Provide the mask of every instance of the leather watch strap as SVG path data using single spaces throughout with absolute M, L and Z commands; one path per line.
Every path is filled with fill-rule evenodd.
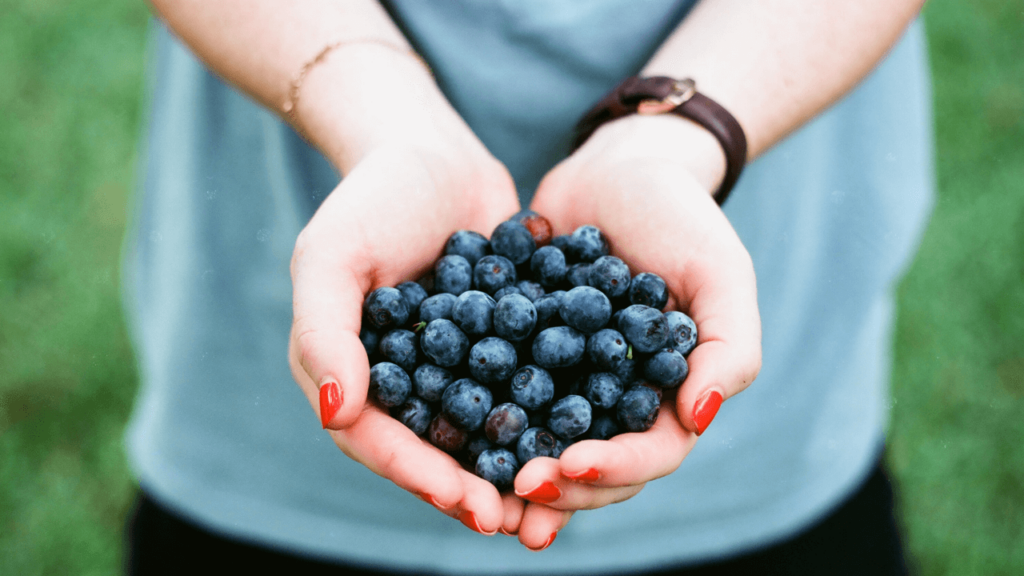
M 672 113 L 694 121 L 712 133 L 723 148 L 726 158 L 726 173 L 720 186 L 714 196 L 719 205 L 723 204 L 737 181 L 746 162 L 747 144 L 744 132 L 737 120 L 726 110 L 711 99 L 696 91 L 694 82 L 689 79 L 679 80 L 667 77 L 653 77 L 643 78 L 634 76 L 626 79 L 607 95 L 584 116 L 577 125 L 572 150 L 579 148 L 602 124 L 631 114 Z

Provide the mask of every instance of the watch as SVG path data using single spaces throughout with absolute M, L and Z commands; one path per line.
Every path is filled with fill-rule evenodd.
M 572 149 L 576 150 L 604 123 L 632 114 L 642 114 L 646 115 L 670 113 L 692 120 L 712 133 L 721 145 L 726 156 L 726 172 L 721 184 L 713 196 L 718 204 L 722 205 L 736 183 L 746 163 L 747 145 L 745 134 L 738 121 L 724 108 L 711 99 L 698 92 L 693 79 L 676 79 L 660 76 L 646 78 L 634 76 L 626 79 L 594 106 L 577 124 Z

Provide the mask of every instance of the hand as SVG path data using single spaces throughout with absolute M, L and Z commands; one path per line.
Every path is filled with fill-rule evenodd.
M 671 295 L 669 306 L 687 312 L 698 325 L 699 344 L 688 357 L 690 373 L 677 393 L 665 394 L 655 427 L 641 434 L 622 434 L 608 441 L 581 441 L 567 448 L 560 459 L 538 458 L 530 461 L 516 476 L 516 493 L 532 501 L 525 509 L 519 535 L 526 546 L 539 546 L 566 523 L 574 510 L 598 508 L 633 497 L 649 481 L 672 473 L 681 463 L 712 418 L 720 402 L 748 387 L 761 367 L 760 324 L 753 267 L 747 251 L 710 194 L 724 173 L 724 159 L 716 141 L 699 127 L 680 118 L 634 116 L 604 125 L 572 156 L 554 168 L 539 186 L 532 208 L 550 220 L 557 234 L 565 234 L 584 224 L 594 224 L 608 235 L 612 251 L 635 271 L 651 271 L 664 277 Z
M 374 289 L 419 277 L 431 267 L 448 236 L 457 229 L 472 229 L 488 236 L 496 225 L 519 209 L 514 186 L 506 171 L 475 139 L 467 137 L 451 144 L 441 137 L 422 143 L 408 141 L 380 146 L 363 156 L 321 206 L 297 239 L 291 266 L 293 283 L 294 315 L 289 348 L 289 359 L 294 377 L 318 415 L 321 408 L 321 386 L 337 387 L 341 407 L 322 421 L 343 453 L 478 531 L 492 533 L 505 523 L 505 498 L 516 526 L 524 504 L 511 494 L 501 497 L 491 484 L 464 470 L 452 457 L 428 444 L 367 399 L 369 372 L 368 358 L 359 338 L 363 299 Z

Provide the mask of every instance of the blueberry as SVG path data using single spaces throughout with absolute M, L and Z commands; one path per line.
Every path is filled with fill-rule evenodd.
M 614 311 L 610 320 L 609 321 L 608 327 L 616 330 L 620 330 L 620 321 L 621 317 L 624 312 L 624 308 L 622 309 L 618 309 Z
M 498 445 L 506 446 L 515 442 L 528 426 L 528 416 L 525 410 L 515 403 L 503 403 L 493 408 L 488 415 L 484 428 L 487 438 Z
M 491 409 L 493 400 L 490 390 L 478 383 L 468 378 L 463 378 L 450 385 L 445 391 L 442 397 L 442 411 L 447 417 L 450 423 L 460 428 L 470 431 L 476 430 L 480 428 Z
M 588 280 L 590 285 L 604 293 L 610 298 L 619 298 L 628 292 L 630 284 L 630 274 L 628 266 L 619 258 L 612 256 L 601 256 L 590 267 Z
M 390 362 L 396 364 L 408 372 L 413 371 L 418 363 L 418 353 L 417 336 L 413 332 L 403 329 L 394 329 L 385 334 L 379 344 L 380 353 Z
M 517 278 L 514 264 L 506 257 L 499 255 L 488 255 L 478 261 L 473 271 L 473 279 L 475 288 L 488 294 L 493 294 L 502 288 L 515 284 Z
M 532 352 L 535 362 L 542 367 L 547 368 L 569 367 L 579 363 L 584 354 L 586 339 L 583 334 L 568 326 L 559 326 L 545 329 L 538 334 L 533 343 Z
M 585 286 L 589 286 L 589 276 L 591 264 L 589 263 L 577 263 L 567 267 L 566 279 L 570 285 L 574 287 Z
M 494 312 L 493 319 L 494 331 L 502 338 L 511 342 L 518 342 L 528 337 L 533 330 L 537 322 L 537 311 L 533 304 L 525 296 L 513 294 L 503 297 L 497 302 Z
M 605 236 L 597 227 L 586 225 L 578 228 L 573 232 L 569 240 L 570 248 L 577 260 L 584 262 L 592 262 L 601 257 L 609 254 L 609 244 Z
M 558 458 L 565 449 L 565 445 L 563 441 L 550 431 L 542 427 L 530 427 L 520 437 L 517 443 L 516 455 L 521 466 L 525 465 L 530 460 L 537 457 L 547 457 Z
M 469 436 L 467 431 L 454 425 L 444 413 L 439 413 L 431 422 L 427 431 L 427 439 L 431 444 L 448 453 L 453 454 L 462 449 L 467 443 Z
M 452 321 L 470 337 L 479 338 L 489 333 L 493 327 L 493 313 L 496 303 L 493 298 L 482 292 L 475 290 L 470 290 L 460 295 L 452 308 Z
M 396 288 L 401 292 L 408 305 L 411 314 L 419 309 L 420 305 L 428 296 L 427 292 L 422 286 L 415 282 L 408 281 L 399 284 Z
M 522 295 L 522 291 L 518 287 L 514 285 L 510 285 L 503 288 L 494 293 L 493 297 L 496 301 L 500 301 L 504 297 L 508 295 L 513 294 Z
M 568 256 L 570 247 L 570 235 L 560 235 L 552 238 L 550 245 L 556 247 Z
M 437 319 L 451 319 L 452 308 L 457 299 L 456 295 L 449 293 L 440 293 L 429 297 L 421 303 L 419 311 L 419 321 L 428 323 Z
M 609 414 L 602 414 L 593 418 L 591 426 L 586 435 L 587 439 L 607 440 L 619 434 L 620 430 L 617 420 Z
M 440 293 L 447 293 L 457 296 L 469 290 L 472 285 L 472 268 L 467 259 L 459 255 L 446 255 L 437 261 L 435 268 L 434 286 L 436 291 Z
M 488 337 L 481 340 L 472 347 L 469 354 L 468 368 L 471 376 L 479 382 L 485 384 L 496 384 L 507 382 L 513 374 L 516 368 L 517 357 L 513 346 L 508 342 L 500 338 Z
M 546 246 L 535 251 L 530 260 L 530 270 L 535 280 L 541 285 L 549 288 L 559 285 L 565 280 L 567 272 L 567 265 L 564 253 L 554 246 Z
M 697 328 L 695 323 L 690 317 L 683 313 L 678 311 L 671 311 L 665 314 L 668 325 L 671 341 L 674 348 L 685 356 L 689 354 L 697 344 Z
M 557 435 L 564 439 L 570 440 L 586 432 L 590 426 L 592 415 L 592 408 L 590 403 L 583 397 L 576 395 L 569 395 L 554 403 L 550 411 L 548 422 L 548 428 Z
M 490 253 L 490 245 L 487 239 L 479 233 L 467 230 L 461 230 L 454 233 L 447 241 L 444 250 L 444 255 L 459 255 L 466 259 L 471 266 L 475 265 L 478 260 L 484 256 Z
M 569 290 L 564 297 L 559 313 L 566 324 L 586 334 L 594 333 L 606 326 L 611 316 L 612 310 L 611 302 L 605 294 L 595 288 L 587 286 L 581 286 Z
M 552 240 L 553 229 L 550 223 L 547 219 L 531 210 L 524 210 L 511 219 L 523 224 L 530 232 L 536 246 L 541 247 L 549 244 Z
M 365 349 L 368 357 L 372 358 L 375 353 L 377 352 L 380 340 L 380 335 L 366 326 L 363 326 L 360 331 L 359 338 Z
M 673 348 L 666 348 L 657 352 L 644 362 L 644 377 L 651 383 L 664 388 L 673 388 L 679 386 L 688 374 L 688 364 L 683 354 Z
M 528 261 L 536 248 L 536 244 L 529 229 L 521 223 L 511 220 L 499 224 L 492 233 L 490 242 L 492 250 L 495 254 L 506 257 L 516 265 L 522 264 Z
M 586 350 L 590 362 L 602 370 L 611 371 L 627 357 L 628 345 L 623 335 L 617 331 L 609 328 L 605 328 L 596 332 L 587 339 Z
M 400 327 L 408 321 L 410 314 L 410 310 L 406 301 L 399 289 L 388 287 L 375 289 L 366 300 L 365 308 L 368 321 L 376 329 L 382 332 L 392 328 Z
M 637 379 L 637 364 L 636 360 L 627 358 L 618 363 L 617 365 L 612 368 L 611 372 L 615 374 L 623 384 L 623 385 L 628 387 L 631 384 Z
M 623 393 L 623 385 L 619 378 L 611 373 L 601 372 L 589 375 L 583 390 L 585 398 L 596 408 L 607 409 L 612 409 L 616 404 Z
M 439 402 L 445 389 L 454 381 L 453 375 L 447 370 L 433 364 L 426 363 L 421 365 L 416 368 L 412 375 L 413 388 L 416 395 L 430 402 Z
M 668 323 L 664 315 L 657 309 L 643 305 L 632 305 L 625 309 L 619 320 L 619 330 L 633 347 L 635 351 L 643 353 L 651 353 L 666 346 L 669 339 Z
M 380 362 L 372 367 L 370 371 L 369 394 L 385 407 L 394 407 L 403 404 L 411 393 L 412 387 L 411 380 L 405 370 L 395 364 L 388 362 Z
M 546 294 L 533 302 L 538 316 L 536 329 L 539 331 L 560 323 L 561 318 L 558 313 L 560 309 L 566 293 L 565 291 L 557 291 Z
M 512 378 L 511 387 L 511 397 L 513 401 L 528 410 L 536 410 L 550 401 L 554 394 L 554 385 L 551 375 L 545 370 L 537 366 L 527 365 L 515 372 Z
M 668 301 L 668 293 L 665 281 L 658 275 L 651 273 L 641 273 L 632 279 L 629 288 L 629 299 L 631 304 L 638 304 L 648 306 L 656 309 L 660 311 L 665 307 Z
M 504 490 L 512 487 L 519 465 L 515 455 L 507 449 L 500 448 L 492 450 L 487 450 L 480 454 L 476 462 L 475 471 L 478 476 L 491 483 L 499 490 Z
M 484 451 L 494 449 L 498 447 L 484 436 L 478 434 L 471 437 L 466 445 L 466 456 L 470 464 L 475 466 L 475 464 L 478 458 Z
M 521 280 L 516 285 L 521 294 L 532 302 L 533 302 L 545 294 L 545 290 L 539 283 L 528 280 Z
M 445 319 L 438 319 L 430 322 L 423 331 L 420 342 L 421 348 L 425 355 L 440 367 L 453 367 L 462 362 L 468 352 L 470 341 L 464 332 L 452 321 Z
M 651 428 L 657 420 L 660 400 L 656 392 L 647 386 L 635 385 L 627 390 L 620 399 L 616 407 L 616 414 L 621 427 L 630 432 L 642 432 Z
M 404 403 L 393 411 L 394 417 L 400 421 L 414 432 L 418 436 L 423 436 L 427 430 L 432 419 L 432 413 L 431 409 L 425 400 L 411 395 Z

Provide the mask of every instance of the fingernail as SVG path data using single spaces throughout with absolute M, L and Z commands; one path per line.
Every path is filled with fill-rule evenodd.
M 497 531 L 487 532 L 482 529 L 474 513 L 470 511 L 465 511 L 459 514 L 458 519 L 467 527 L 481 534 L 490 536 L 496 535 Z
M 693 412 L 693 419 L 697 429 L 696 433 L 700 435 L 706 430 L 716 415 L 724 399 L 718 391 L 712 390 L 705 393 L 696 403 Z
M 503 527 L 499 527 L 499 532 L 507 536 L 516 536 L 516 533 L 511 533 L 505 530 L 504 529 Z
M 598 470 L 593 467 L 576 474 L 573 474 L 562 472 L 562 475 L 566 478 L 578 482 L 588 483 L 597 481 L 600 478 L 600 474 Z
M 553 502 L 561 497 L 561 492 L 551 481 L 547 481 L 528 492 L 523 494 L 515 493 L 519 496 L 532 502 L 545 504 Z
M 553 543 L 557 536 L 557 532 L 553 532 L 545 544 L 539 548 L 527 548 L 532 551 L 539 552 L 549 547 Z
M 322 426 L 326 429 L 329 423 L 341 407 L 343 395 L 340 386 L 335 382 L 329 381 L 320 387 L 319 393 L 320 411 Z

